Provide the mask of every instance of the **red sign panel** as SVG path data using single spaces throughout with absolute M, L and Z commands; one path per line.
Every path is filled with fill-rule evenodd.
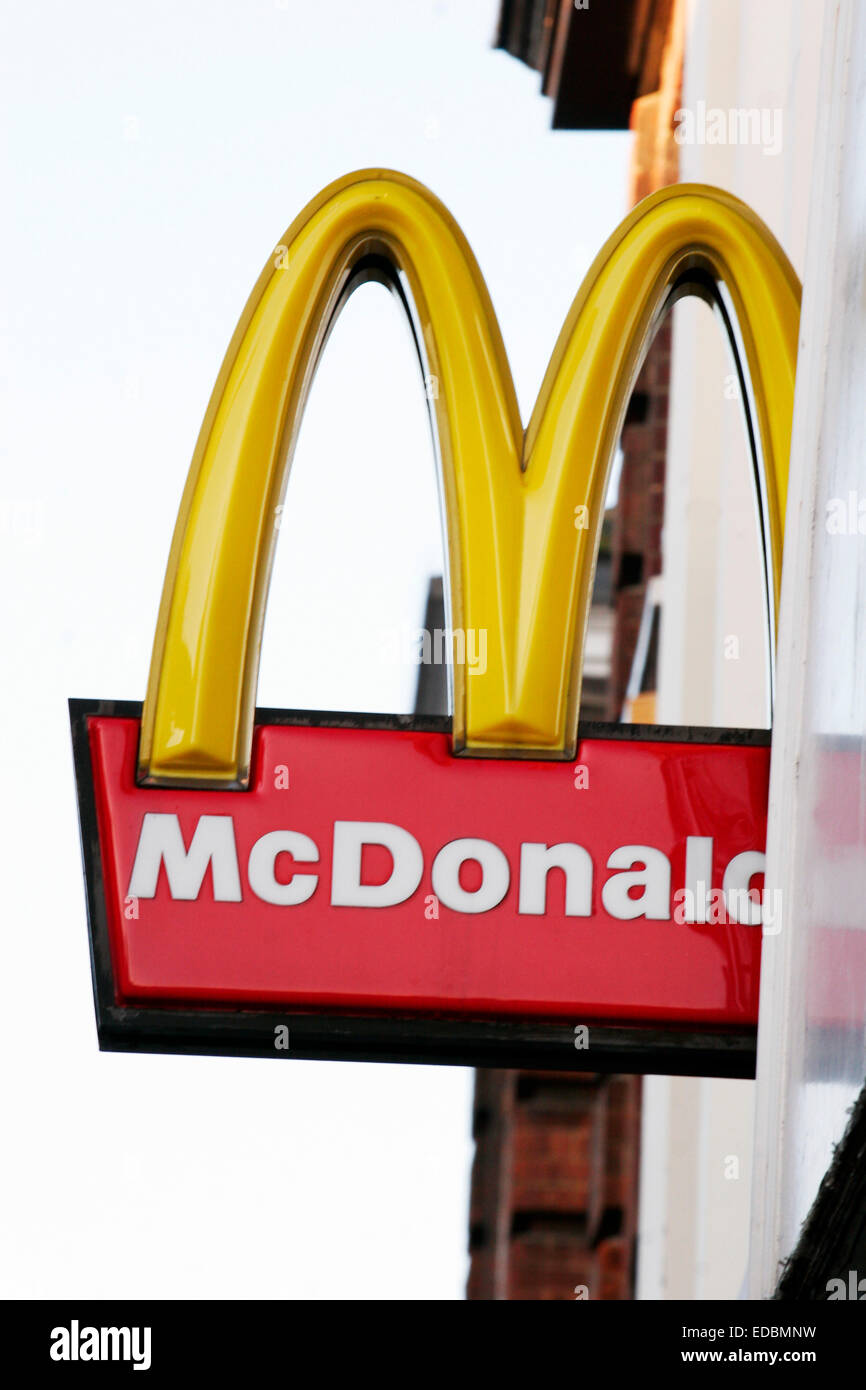
M 256 728 L 249 791 L 183 790 L 137 786 L 138 718 L 76 704 L 74 714 L 100 1026 L 106 1046 L 158 1046 L 175 1027 L 195 1050 L 230 1050 L 222 1024 L 247 1028 L 245 1051 L 273 1051 L 273 1021 L 291 1014 L 302 1055 L 438 1056 L 435 1039 L 458 1039 L 446 1060 L 531 1059 L 594 1071 L 620 1040 L 643 1028 L 649 1052 L 698 1038 L 702 1070 L 744 1075 L 750 1069 L 757 1012 L 762 918 L 772 912 L 762 893 L 769 757 L 767 736 L 657 729 L 591 725 L 574 763 L 453 757 L 444 721 L 371 720 L 376 727 L 333 727 L 340 715 L 303 725 L 297 716 L 272 716 Z

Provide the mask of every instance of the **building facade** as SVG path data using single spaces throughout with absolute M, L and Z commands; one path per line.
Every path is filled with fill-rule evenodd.
M 641 1079 L 636 1076 L 477 1072 L 474 1111 L 475 1160 L 471 1181 L 469 1299 L 629 1299 L 634 1297 L 640 1140 Z M 626 128 L 635 131 L 629 186 L 623 190 L 625 207 L 678 178 L 673 116 L 679 97 L 682 49 L 681 13 L 674 3 L 612 3 L 587 10 L 543 0 L 539 3 L 503 4 L 498 44 L 540 72 L 543 92 L 551 98 L 553 129 Z M 587 672 L 582 695 L 581 718 L 621 718 L 649 584 L 661 569 L 671 336 L 666 322 L 653 342 L 636 383 L 623 425 L 617 498 L 606 519 L 587 642 Z
M 866 1272 L 866 1153 L 863 748 L 866 717 L 860 634 L 866 619 L 866 521 L 862 397 L 866 216 L 860 160 L 866 116 L 866 13 L 856 0 L 675 0 L 586 6 L 512 1 L 502 6 L 499 45 L 539 70 L 556 128 L 632 128 L 634 145 L 629 203 L 676 179 L 720 186 L 744 199 L 771 228 L 805 283 L 777 650 L 768 639 L 754 477 L 739 376 L 720 325 L 701 301 L 678 303 L 646 359 L 624 423 L 619 496 L 610 523 L 609 600 L 612 611 L 605 715 L 674 724 L 774 729 L 766 890 L 781 895 L 781 920 L 764 936 L 757 1082 L 655 1076 L 538 1078 L 521 1072 L 478 1076 L 469 1297 L 573 1297 L 671 1299 L 829 1297 L 827 1290 Z M 650 598 L 660 614 L 647 642 L 647 606 Z

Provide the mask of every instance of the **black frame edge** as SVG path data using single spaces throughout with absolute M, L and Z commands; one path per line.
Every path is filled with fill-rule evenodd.
M 840 1277 L 847 1283 L 848 1271 L 855 1271 L 859 1279 L 866 1276 L 866 1088 L 865 1084 L 852 1109 L 846 1130 L 834 1153 L 800 1233 L 796 1246 L 783 1265 L 774 1297 L 778 1301 L 827 1301 L 828 1282 Z

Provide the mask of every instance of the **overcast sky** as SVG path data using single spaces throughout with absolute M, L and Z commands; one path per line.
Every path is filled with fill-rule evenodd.
M 394 166 L 428 183 L 456 216 L 473 246 L 497 307 L 525 419 L 568 305 L 591 258 L 626 210 L 627 134 L 554 134 L 537 75 L 491 47 L 498 5 L 489 0 L 181 2 L 7 5 L 0 35 L 0 101 L 3 107 L 2 478 L 0 505 L 4 668 L 0 741 L 5 988 L 0 1020 L 3 1067 L 3 1296 L 461 1299 L 465 1284 L 472 1072 L 461 1069 L 98 1054 L 95 1036 L 66 697 L 142 698 L 167 550 L 192 450 L 218 367 L 249 291 L 285 227 L 325 183 L 359 166 Z M 329 345 L 309 405 L 286 501 L 265 634 L 259 697 L 261 705 L 383 710 L 411 708 L 416 672 L 394 664 L 382 631 L 419 625 L 429 576 L 443 570 L 436 489 L 421 383 L 397 305 L 378 287 L 364 287 L 351 302 Z

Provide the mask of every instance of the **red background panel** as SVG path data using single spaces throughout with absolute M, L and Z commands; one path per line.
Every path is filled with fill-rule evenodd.
M 88 721 L 110 935 L 120 1000 L 183 1001 L 478 1015 L 745 1025 L 756 1023 L 761 936 L 760 927 L 615 919 L 600 902 L 608 857 L 617 846 L 640 842 L 666 852 L 672 864 L 671 895 L 684 886 L 686 836 L 714 836 L 713 887 L 721 887 L 723 869 L 735 854 L 765 847 L 769 755 L 768 747 L 584 738 L 577 760 L 588 769 L 589 787 L 576 790 L 573 763 L 453 758 L 448 736 L 431 732 L 268 725 L 255 730 L 251 790 L 243 792 L 139 788 L 135 782 L 139 721 L 93 715 Z M 139 901 L 137 920 L 122 912 L 145 812 L 177 813 L 187 847 L 202 813 L 233 816 L 244 901 L 214 902 L 209 871 L 196 902 L 172 901 L 163 870 L 155 899 Z M 422 883 L 407 902 L 383 909 L 330 906 L 332 823 L 337 820 L 389 821 L 411 832 L 425 851 Z M 512 882 L 501 905 L 483 914 L 467 915 L 439 905 L 439 919 L 425 917 L 432 860 L 442 846 L 460 836 L 491 840 L 507 854 Z M 594 861 L 593 912 L 590 918 L 564 917 L 563 875 L 555 870 L 549 877 L 547 916 L 517 913 L 520 843 L 579 842 Z M 309 902 L 291 907 L 268 905 L 253 895 L 245 873 L 254 840 L 277 828 L 302 831 L 319 845 L 320 864 L 299 866 L 301 872 L 320 872 L 320 882 Z M 370 881 L 380 881 L 388 870 L 387 855 L 369 855 Z M 276 789 L 275 768 L 289 768 L 289 789 Z

